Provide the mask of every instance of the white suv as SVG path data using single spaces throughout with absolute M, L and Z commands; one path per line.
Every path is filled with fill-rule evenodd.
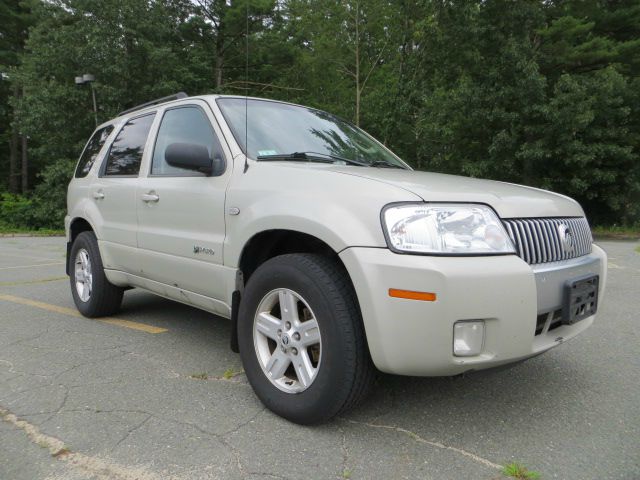
M 228 96 L 189 97 L 179 94 L 137 107 L 98 127 L 84 149 L 68 192 L 68 270 L 73 298 L 80 312 L 91 317 L 116 313 L 126 288 L 137 287 L 232 319 L 231 347 L 240 353 L 246 374 L 257 395 L 268 408 L 292 421 L 305 424 L 323 421 L 349 408 L 366 396 L 376 370 L 403 375 L 444 376 L 493 367 L 535 356 L 581 333 L 591 325 L 605 286 L 606 254 L 593 241 L 582 207 L 570 198 L 538 189 L 499 182 L 415 171 L 365 132 L 327 112 L 271 100 Z

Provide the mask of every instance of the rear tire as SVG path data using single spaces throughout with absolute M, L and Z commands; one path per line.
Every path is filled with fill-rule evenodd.
M 325 421 L 355 406 L 365 398 L 372 385 L 375 371 L 368 350 L 360 312 L 353 286 L 342 266 L 330 258 L 313 254 L 287 254 L 270 259 L 258 268 L 249 279 L 240 304 L 238 324 L 240 354 L 247 377 L 259 398 L 273 412 L 295 423 L 312 424 Z M 289 316 L 295 311 L 293 319 Z
M 94 232 L 86 231 L 80 233 L 73 242 L 68 260 L 69 266 L 71 290 L 75 305 L 81 314 L 87 317 L 97 317 L 111 315 L 118 311 L 121 305 L 124 289 L 111 284 L 105 275 L 97 241 Z

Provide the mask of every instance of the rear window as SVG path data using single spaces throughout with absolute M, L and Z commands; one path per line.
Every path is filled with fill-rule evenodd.
M 75 174 L 76 178 L 86 177 L 96 160 L 106 140 L 113 130 L 114 126 L 110 125 L 96 131 L 88 142 L 80 158 Z
M 145 145 L 155 114 L 142 116 L 128 121 L 116 137 L 111 147 L 104 170 L 104 176 L 134 176 L 138 175 Z

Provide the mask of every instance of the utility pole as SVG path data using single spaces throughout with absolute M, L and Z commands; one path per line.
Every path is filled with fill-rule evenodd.
M 75 76 L 75 81 L 76 85 L 80 86 L 85 84 L 89 84 L 91 90 L 93 103 L 93 109 L 96 128 L 98 124 L 97 105 L 95 91 L 93 84 L 95 80 L 95 75 L 86 73 L 81 76 Z

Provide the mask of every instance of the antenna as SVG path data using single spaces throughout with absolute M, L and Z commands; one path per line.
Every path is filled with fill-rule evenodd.
M 245 0 L 246 9 L 245 16 L 246 27 L 245 38 L 245 48 L 246 52 L 245 59 L 245 164 L 243 173 L 246 173 L 249 167 L 248 162 L 248 94 L 249 62 L 249 0 Z

